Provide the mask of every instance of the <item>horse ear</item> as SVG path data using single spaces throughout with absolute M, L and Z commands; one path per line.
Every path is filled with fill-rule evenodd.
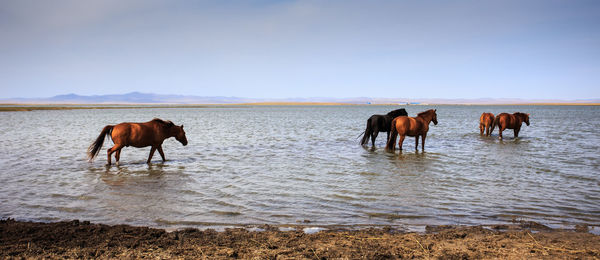
M 183 127 L 183 123 L 180 127 L 183 129 L 184 125 Z

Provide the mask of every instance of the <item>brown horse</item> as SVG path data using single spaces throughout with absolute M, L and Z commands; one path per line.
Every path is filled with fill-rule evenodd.
M 419 136 L 423 137 L 422 138 L 422 150 L 424 150 L 425 141 L 426 137 L 429 127 L 430 121 L 437 125 L 437 115 L 435 109 L 431 109 L 420 113 L 415 117 L 400 116 L 393 119 L 392 124 L 392 129 L 391 134 L 386 146 L 386 150 L 393 152 L 395 149 L 395 142 L 398 134 L 400 136 L 400 140 L 398 142 L 400 151 L 402 149 L 402 145 L 404 140 L 407 135 L 415 138 L 415 150 L 418 150 Z
M 482 113 L 482 115 L 480 117 L 480 126 L 479 124 L 480 131 L 480 135 L 483 135 L 485 129 L 485 136 L 490 136 L 491 132 L 491 128 L 493 124 L 495 118 L 493 114 L 491 113 Z
M 495 119 L 492 125 L 492 132 L 497 125 L 499 128 L 499 138 L 502 139 L 502 132 L 506 129 L 514 129 L 514 137 L 517 138 L 522 124 L 524 121 L 528 127 L 530 125 L 529 120 L 529 114 L 521 113 L 522 112 L 517 112 L 512 114 L 504 113 L 499 114 Z
M 105 126 L 96 140 L 88 149 L 88 156 L 91 161 L 98 154 L 104 142 L 105 136 L 110 135 L 115 145 L 107 151 L 108 166 L 111 164 L 111 154 L 115 153 L 116 162 L 119 163 L 121 149 L 127 146 L 131 146 L 139 148 L 144 147 L 151 146 L 151 150 L 147 162 L 149 165 L 155 151 L 158 150 L 164 163 L 165 157 L 162 148 L 163 141 L 168 138 L 173 137 L 185 146 L 187 143 L 187 139 L 183 129 L 183 125 L 177 126 L 170 121 L 166 121 L 156 118 L 151 121 L 143 123 L 122 123 L 115 125 L 109 125 Z

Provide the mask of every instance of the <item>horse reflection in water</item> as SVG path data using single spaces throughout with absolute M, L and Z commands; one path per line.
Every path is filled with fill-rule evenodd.
M 402 145 L 405 138 L 407 136 L 415 137 L 415 150 L 418 150 L 419 136 L 422 136 L 422 149 L 423 151 L 430 122 L 432 122 L 437 126 L 437 115 L 435 109 L 431 109 L 420 113 L 416 117 L 400 116 L 393 119 L 391 127 L 391 134 L 388 140 L 386 147 L 388 151 L 394 152 L 395 148 L 395 142 L 398 135 L 400 135 L 400 138 L 398 142 L 399 148 L 402 151 Z
M 122 123 L 115 125 L 109 125 L 105 126 L 96 140 L 92 143 L 88 149 L 88 156 L 90 160 L 97 156 L 104 142 L 105 136 L 110 135 L 115 145 L 107 150 L 107 157 L 108 165 L 111 165 L 111 156 L 114 152 L 117 164 L 119 163 L 121 148 L 131 146 L 139 148 L 144 147 L 151 146 L 151 148 L 147 163 L 150 164 L 152 156 L 157 149 L 164 163 L 166 159 L 162 147 L 164 140 L 168 138 L 173 137 L 183 145 L 187 145 L 187 140 L 183 126 L 177 126 L 172 122 L 156 118 L 148 122 L 140 123 Z

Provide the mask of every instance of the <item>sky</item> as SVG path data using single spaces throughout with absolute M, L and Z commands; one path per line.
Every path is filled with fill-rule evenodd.
M 253 98 L 365 97 L 382 98 L 449 98 L 600 99 L 600 1 L 533 0 L 399 1 L 251 1 L 65 0 L 40 1 L 34 0 L 0 0 L 0 98 L 37 98 L 72 93 L 83 95 L 121 94 L 136 91 L 148 93 L 206 96 L 229 96 Z

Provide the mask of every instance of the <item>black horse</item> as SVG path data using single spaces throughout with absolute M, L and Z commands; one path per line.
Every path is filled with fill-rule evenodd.
M 362 145 L 367 145 L 369 137 L 371 137 L 372 145 L 375 148 L 375 141 L 377 137 L 379 132 L 387 132 L 387 139 L 389 139 L 390 132 L 391 128 L 391 123 L 393 119 L 399 116 L 408 116 L 407 111 L 403 108 L 391 111 L 385 115 L 373 115 L 367 120 L 367 124 L 366 129 L 363 134 L 363 137 L 360 143 Z

